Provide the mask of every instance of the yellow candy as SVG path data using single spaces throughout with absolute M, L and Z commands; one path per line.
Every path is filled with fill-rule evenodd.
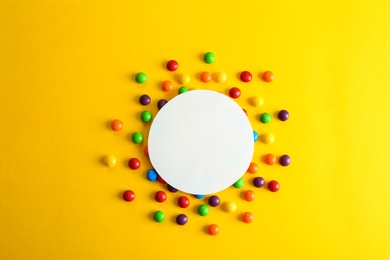
M 252 100 L 252 104 L 257 107 L 261 107 L 262 106 L 264 102 L 262 98 L 260 97 L 254 97 Z
M 269 134 L 264 135 L 263 140 L 266 144 L 270 144 L 274 143 L 275 139 L 274 135 L 271 133 L 267 133 Z
M 226 73 L 222 72 L 219 72 L 215 74 L 214 77 L 216 82 L 220 83 L 224 83 L 226 81 L 227 77 Z
M 113 167 L 115 166 L 117 161 L 116 157 L 112 155 L 107 155 L 109 156 L 105 156 L 104 159 L 104 164 L 109 167 Z
M 178 80 L 180 84 L 187 85 L 190 81 L 190 76 L 187 74 L 183 74 L 179 76 Z
M 233 202 L 227 202 L 226 204 L 225 202 L 224 208 L 226 212 L 230 213 L 234 213 L 237 209 L 237 205 Z

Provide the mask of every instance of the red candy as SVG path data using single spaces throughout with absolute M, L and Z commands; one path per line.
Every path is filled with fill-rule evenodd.
M 123 198 L 125 201 L 130 202 L 134 200 L 135 198 L 135 193 L 131 190 L 126 190 L 123 194 Z
M 175 60 L 170 60 L 167 64 L 166 66 L 169 71 L 176 71 L 178 68 L 178 62 Z
M 149 157 L 149 152 L 148 147 L 147 145 L 144 149 L 144 152 L 145 156 Z
M 155 200 L 160 203 L 164 202 L 167 198 L 167 196 L 165 192 L 163 191 L 160 191 L 156 192 L 155 196 Z
M 180 196 L 182 197 L 179 197 L 178 201 L 178 205 L 182 208 L 186 208 L 188 207 L 190 203 L 189 199 L 185 196 Z
M 248 71 L 243 71 L 240 76 L 241 80 L 244 82 L 250 82 L 252 79 L 252 74 Z
M 280 188 L 280 186 L 278 182 L 274 180 L 273 180 L 269 182 L 268 185 L 268 189 L 272 192 L 277 192 Z
M 117 131 L 121 130 L 123 126 L 123 125 L 122 121 L 121 121 L 117 119 L 116 119 L 112 121 L 111 126 L 112 130 Z
M 128 165 L 131 169 L 135 170 L 139 168 L 141 164 L 139 159 L 135 158 L 131 158 L 128 163 Z
M 230 97 L 235 99 L 239 97 L 240 97 L 241 93 L 240 89 L 236 87 L 234 87 L 230 89 L 229 93 Z
M 163 184 L 166 184 L 165 180 L 159 175 L 158 176 L 158 181 Z
M 248 112 L 244 109 L 243 110 L 246 115 L 247 116 L 248 116 Z

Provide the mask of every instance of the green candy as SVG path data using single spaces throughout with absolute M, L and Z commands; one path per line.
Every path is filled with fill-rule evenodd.
M 149 111 L 146 110 L 142 112 L 141 115 L 141 120 L 146 123 L 150 122 L 152 119 L 152 113 Z
M 241 178 L 237 180 L 233 185 L 235 188 L 242 188 L 244 185 L 244 180 Z
M 271 120 L 271 115 L 268 113 L 262 113 L 260 116 L 260 121 L 265 124 L 269 123 Z
M 206 216 L 209 212 L 209 207 L 205 204 L 203 204 L 199 206 L 198 209 L 198 214 L 202 216 Z
M 138 144 L 142 143 L 143 139 L 143 135 L 141 133 L 137 132 L 136 132 L 132 135 L 132 139 L 134 143 Z
M 183 86 L 179 88 L 178 93 L 179 94 L 181 94 L 189 91 L 189 88 L 185 86 Z
M 165 216 L 164 212 L 160 211 L 156 211 L 154 214 L 154 216 L 153 216 L 155 221 L 159 223 L 163 222 L 165 218 Z
M 205 53 L 204 57 L 204 61 L 209 64 L 213 63 L 215 61 L 215 57 L 214 53 L 210 52 L 206 52 L 208 53 Z
M 136 82 L 142 84 L 146 82 L 147 80 L 147 75 L 145 73 L 141 72 L 139 73 L 137 73 L 135 77 Z

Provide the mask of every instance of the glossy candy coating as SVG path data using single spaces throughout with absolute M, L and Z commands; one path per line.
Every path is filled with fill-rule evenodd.
M 229 91 L 229 95 L 230 97 L 235 99 L 240 97 L 241 96 L 241 92 L 239 88 L 235 87 L 231 88 Z
M 123 124 L 121 120 L 117 119 L 116 119 L 112 121 L 111 126 L 112 130 L 117 131 L 121 130 L 123 128 Z
M 153 216 L 155 221 L 159 223 L 163 222 L 165 218 L 165 216 L 164 212 L 160 211 L 156 211 L 154 214 L 154 216 Z
M 188 222 L 188 218 L 187 215 L 183 214 L 179 214 L 176 218 L 176 223 L 179 225 L 184 225 Z
M 141 116 L 141 120 L 145 123 L 147 123 L 151 121 L 153 116 L 152 117 L 152 113 L 149 111 L 146 110 L 142 112 L 140 118 Z
M 123 195 L 123 199 L 128 202 L 130 202 L 134 200 L 135 198 L 135 193 L 131 190 L 128 190 L 124 191 Z
M 195 196 L 195 198 L 200 199 L 204 198 L 205 196 L 206 195 L 202 195 L 198 194 L 193 196 Z
M 273 81 L 274 79 L 274 74 L 270 71 L 266 71 L 262 74 L 262 78 L 265 82 L 269 82 L 268 83 Z
M 215 57 L 214 53 L 210 52 L 206 52 L 208 53 L 205 53 L 204 57 L 204 61 L 209 64 L 213 63 L 215 61 Z
M 157 191 L 155 194 L 155 200 L 160 203 L 164 202 L 167 198 L 167 196 L 165 192 L 163 191 Z
M 190 199 L 189 201 L 188 197 L 184 196 L 180 196 L 182 197 L 179 197 L 178 201 L 178 205 L 182 208 L 187 208 L 190 204 Z
M 252 74 L 248 71 L 243 71 L 240 76 L 240 78 L 243 82 L 247 82 L 246 83 L 251 81 L 252 79 Z
M 267 186 L 270 191 L 272 192 L 276 192 L 280 189 L 280 185 L 277 181 L 273 180 L 269 182 Z
M 214 75 L 214 80 L 218 83 L 224 83 L 226 81 L 227 77 L 226 73 L 223 72 L 219 72 Z
M 258 170 L 258 165 L 256 163 L 252 162 L 251 162 L 249 167 L 248 168 L 247 172 L 251 174 L 253 174 L 257 172 Z
M 179 83 L 184 85 L 188 85 L 190 82 L 190 76 L 187 74 L 183 74 L 179 76 L 178 79 Z
M 256 197 L 256 195 L 254 191 L 252 190 L 247 190 L 244 194 L 244 199 L 249 202 L 253 201 Z
M 179 94 L 181 94 L 189 91 L 189 88 L 185 86 L 183 86 L 179 88 L 178 93 Z
M 241 178 L 237 180 L 233 185 L 235 188 L 242 188 L 244 186 L 244 182 L 243 178 Z
M 140 167 L 141 163 L 139 159 L 135 158 L 131 158 L 128 162 L 129 169 L 130 168 L 134 170 L 138 169 Z
M 147 178 L 148 180 L 153 182 L 157 181 L 158 178 L 158 174 L 155 169 L 152 169 L 148 170 L 147 174 Z
M 143 137 L 142 133 L 138 132 L 135 132 L 134 134 L 133 132 L 132 139 L 135 144 L 139 144 L 142 143 L 143 139 Z
M 264 186 L 265 185 L 265 181 L 263 177 L 257 177 L 253 179 L 253 184 L 256 188 L 260 188 Z
M 198 209 L 198 213 L 200 216 L 204 216 L 208 215 L 209 211 L 209 207 L 205 204 L 203 204 L 199 206 Z
M 224 204 L 224 210 L 229 213 L 233 213 L 237 210 L 237 206 L 236 203 L 232 202 L 228 202 Z
M 161 85 L 162 90 L 166 92 L 170 92 L 173 88 L 173 83 L 171 81 L 167 80 L 165 81 L 163 81 Z
M 265 163 L 269 165 L 272 165 L 276 163 L 276 156 L 273 154 L 266 154 L 264 158 Z
M 289 112 L 286 110 L 280 110 L 278 113 L 278 119 L 282 121 L 285 121 L 289 119 Z
M 167 183 L 167 188 L 170 192 L 175 193 L 179 190 L 177 189 L 172 186 L 168 184 Z
M 145 94 L 143 95 L 139 98 L 139 103 L 144 106 L 145 106 L 149 104 L 150 104 L 151 100 L 150 96 Z
M 168 103 L 168 101 L 164 99 L 160 99 L 157 104 L 158 109 L 161 109 L 164 105 Z
M 116 165 L 117 161 L 116 157 L 112 155 L 108 155 L 106 156 L 105 156 L 103 160 L 104 160 L 104 164 L 109 167 L 114 167 Z
M 208 201 L 209 205 L 213 207 L 217 207 L 220 203 L 220 198 L 218 196 L 214 195 L 210 197 Z
M 167 62 L 166 68 L 170 71 L 176 71 L 178 68 L 178 62 L 175 60 L 171 60 Z
M 291 161 L 291 160 L 290 156 L 289 156 L 285 154 L 286 155 L 282 155 L 279 159 L 280 166 L 281 165 L 285 167 L 289 165 L 290 165 Z
M 269 123 L 271 120 L 271 115 L 268 113 L 262 113 L 260 116 L 260 121 L 265 124 Z
M 260 97 L 255 97 L 251 99 L 252 104 L 256 107 L 260 107 L 263 106 L 264 102 L 264 100 Z
M 208 228 L 208 232 L 210 235 L 215 236 L 219 233 L 220 229 L 218 225 L 214 224 L 210 225 Z
M 242 216 L 242 218 L 243 222 L 247 223 L 251 223 L 254 219 L 254 215 L 250 212 L 245 212 Z
M 205 71 L 200 74 L 200 79 L 202 82 L 207 83 L 211 81 L 212 77 L 212 76 L 209 72 Z
M 270 144 L 274 143 L 275 139 L 274 135 L 271 133 L 267 133 L 269 134 L 265 134 L 263 137 L 263 139 L 264 143 L 269 144 Z
M 254 138 L 254 142 L 256 142 L 258 139 L 258 133 L 255 131 L 253 131 Z
M 137 73 L 135 77 L 136 82 L 140 84 L 142 84 L 146 82 L 147 80 L 147 75 L 145 73 L 141 72 L 139 73 Z

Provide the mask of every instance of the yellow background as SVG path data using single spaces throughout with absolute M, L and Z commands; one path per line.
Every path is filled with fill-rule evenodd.
M 390 5 L 383 1 L 203 1 L 112 1 L 108 4 L 95 4 L 82 1 L 28 1 L 0 2 L 0 259 L 236 259 L 240 258 L 295 259 L 390 259 L 389 129 Z M 258 141 L 254 159 L 259 165 L 259 176 L 279 180 L 282 189 L 276 194 L 260 188 L 255 202 L 249 203 L 240 198 L 242 190 L 230 188 L 220 194 L 223 201 L 234 200 L 240 209 L 234 214 L 225 213 L 219 208 L 212 210 L 208 217 L 199 217 L 193 209 L 202 202 L 191 198 L 191 207 L 182 211 L 174 202 L 180 194 L 169 194 L 168 201 L 161 205 L 153 201 L 153 193 L 163 186 L 146 181 L 145 173 L 149 166 L 142 153 L 143 145 L 134 145 L 128 138 L 133 131 L 147 132 L 147 127 L 138 119 L 142 108 L 136 101 L 140 94 L 147 93 L 154 99 L 150 109 L 156 114 L 155 102 L 160 98 L 174 96 L 173 92 L 167 95 L 160 90 L 159 83 L 180 73 L 189 73 L 192 78 L 190 88 L 208 88 L 223 91 L 234 85 L 241 87 L 243 94 L 238 102 L 247 109 L 254 128 L 261 134 L 273 132 L 277 141 L 270 147 Z M 276 120 L 265 126 L 255 121 L 260 112 L 267 111 L 273 113 L 282 108 L 290 110 L 291 119 L 283 123 Z M 227 72 L 229 81 L 225 84 L 202 84 L 195 76 L 203 70 Z M 261 162 L 261 156 L 268 152 L 291 155 L 292 163 L 289 167 L 267 166 Z M 118 163 L 112 170 L 102 165 L 101 158 L 107 154 L 117 155 Z M 253 71 L 254 79 L 250 84 L 241 84 L 236 75 L 243 70 Z M 116 117 L 124 121 L 124 129 L 117 134 L 109 129 L 108 122 Z M 143 165 L 138 171 L 130 171 L 125 162 L 133 156 L 141 158 Z M 150 76 L 147 85 L 137 85 L 132 78 L 137 71 L 144 71 Z M 268 85 L 259 79 L 259 73 L 269 69 L 275 73 L 276 80 Z M 133 189 L 138 196 L 133 203 L 125 203 L 120 196 L 124 189 Z M 222 229 L 215 238 L 206 234 L 203 227 L 211 223 L 218 223 Z M 168 73 L 163 66 L 172 57 L 180 62 L 178 73 Z M 151 213 L 159 208 L 167 214 L 165 223 L 157 224 L 151 218 Z M 190 219 L 186 226 L 177 226 L 172 218 L 180 212 L 187 213 Z M 238 220 L 242 211 L 253 211 L 256 221 L 248 225 Z M 264 98 L 264 107 L 258 110 L 248 104 L 248 98 L 257 95 Z M 200 58 L 205 51 L 213 51 L 216 55 L 216 63 L 207 66 Z M 246 176 L 246 189 L 253 176 Z

